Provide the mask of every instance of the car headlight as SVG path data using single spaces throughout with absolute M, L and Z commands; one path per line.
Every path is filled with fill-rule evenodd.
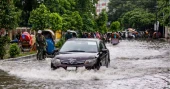
M 60 59 L 54 59 L 56 58 L 52 59 L 51 62 L 54 64 L 58 64 L 56 65 L 60 64 L 61 64 L 61 63 Z
M 89 59 L 85 61 L 85 64 L 89 64 L 96 63 L 96 59 Z

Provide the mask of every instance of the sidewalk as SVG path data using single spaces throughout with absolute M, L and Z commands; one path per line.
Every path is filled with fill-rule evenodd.
M 36 54 L 32 54 L 30 55 L 19 57 L 6 59 L 3 61 L 15 61 L 22 60 L 25 59 L 23 60 L 27 59 L 25 60 L 32 59 L 36 59 Z

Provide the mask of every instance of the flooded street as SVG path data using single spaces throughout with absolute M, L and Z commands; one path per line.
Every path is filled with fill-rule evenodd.
M 45 61 L 38 61 L 34 59 L 30 59 L 24 60 L 26 59 L 15 61 L 0 61 L 0 89 L 170 89 L 170 44 L 163 42 L 157 42 L 135 41 L 122 40 L 119 44 L 114 46 L 110 44 L 107 44 L 107 47 L 110 51 L 111 63 L 109 68 L 103 67 L 99 71 L 91 70 L 89 71 L 84 68 L 80 68 L 76 71 L 66 71 L 62 68 L 54 71 L 50 69 L 50 59 L 46 59 Z

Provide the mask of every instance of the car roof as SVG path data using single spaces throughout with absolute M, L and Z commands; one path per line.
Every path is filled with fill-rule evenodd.
M 101 40 L 97 38 L 72 38 L 67 41 L 96 41 L 98 44 Z

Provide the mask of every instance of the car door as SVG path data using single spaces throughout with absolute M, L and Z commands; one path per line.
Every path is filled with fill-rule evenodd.
M 100 59 L 103 67 L 104 65 L 105 67 L 106 62 L 106 58 L 108 55 L 108 51 L 104 51 L 106 52 L 102 51 L 102 49 L 107 49 L 103 41 L 101 41 L 100 44 Z

